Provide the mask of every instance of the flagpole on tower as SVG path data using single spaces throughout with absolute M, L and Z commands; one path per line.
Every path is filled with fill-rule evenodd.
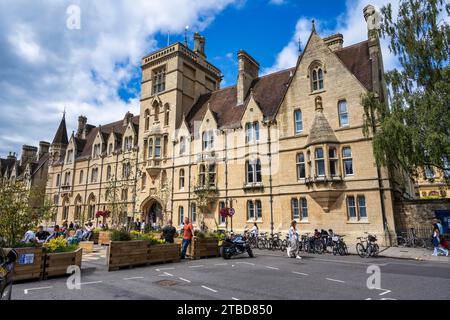
M 185 38 L 184 43 L 187 48 L 188 46 L 188 38 L 187 33 L 188 35 L 189 26 L 186 26 L 185 29 Z

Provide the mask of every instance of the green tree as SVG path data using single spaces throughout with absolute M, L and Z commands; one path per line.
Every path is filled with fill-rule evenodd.
M 22 182 L 12 182 L 12 183 L 0 185 L 0 236 L 7 247 L 8 246 L 13 246 L 20 241 L 25 232 L 36 226 L 40 222 L 40 217 L 34 213 L 30 204 L 30 192 Z
M 441 0 L 401 0 L 397 19 L 393 18 L 392 8 L 390 4 L 381 9 L 383 20 L 381 26 L 380 35 L 389 40 L 389 49 L 397 58 L 402 68 L 387 72 L 385 76 L 389 97 L 385 103 L 381 102 L 375 94 L 371 93 L 363 97 L 362 101 L 365 111 L 365 126 L 364 131 L 367 136 L 373 133 L 373 147 L 377 165 L 400 166 L 414 177 L 417 173 L 417 168 L 430 166 L 446 172 L 449 168 L 450 152 L 450 103 L 449 94 L 450 82 L 449 51 L 450 28 L 446 21 L 450 13 L 450 5 Z
M 217 201 L 219 194 L 217 187 L 215 186 L 215 182 L 211 181 L 211 177 L 209 173 L 208 175 L 209 170 L 209 166 L 206 167 L 205 175 L 203 180 L 199 178 L 194 188 L 195 200 L 200 212 L 201 218 L 201 229 L 206 232 L 205 218 L 210 212 L 210 207 Z

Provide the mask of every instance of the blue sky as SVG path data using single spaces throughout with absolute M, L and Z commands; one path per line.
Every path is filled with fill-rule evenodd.
M 143 56 L 167 45 L 167 31 L 171 33 L 170 42 L 183 41 L 185 25 L 190 25 L 189 40 L 191 48 L 193 32 L 200 31 L 206 38 L 206 53 L 210 62 L 218 67 L 224 74 L 223 87 L 235 84 L 237 75 L 237 53 L 240 48 L 247 51 L 261 64 L 261 75 L 294 66 L 298 55 L 298 38 L 305 45 L 311 30 L 311 19 L 315 19 L 319 34 L 324 37 L 337 32 L 343 33 L 346 46 L 367 39 L 367 31 L 362 10 L 369 2 L 379 8 L 388 0 L 356 0 L 336 1 L 328 0 L 306 1 L 282 0 L 98 0 L 44 0 L 31 2 L 27 0 L 1 0 L 0 5 L 0 120 L 0 156 L 5 156 L 10 151 L 20 152 L 22 144 L 37 145 L 40 140 L 51 141 L 60 121 L 64 109 L 66 109 L 69 132 L 76 129 L 77 119 L 80 114 L 88 116 L 88 122 L 94 125 L 103 124 L 122 119 L 127 110 L 137 114 L 139 110 L 140 80 L 140 61 Z M 81 9 L 79 30 L 67 29 L 67 10 L 72 4 Z M 390 55 L 384 40 L 383 47 L 386 70 L 396 66 L 396 60 Z

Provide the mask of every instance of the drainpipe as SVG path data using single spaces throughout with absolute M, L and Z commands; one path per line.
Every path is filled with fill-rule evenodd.
M 139 147 L 136 147 L 136 154 L 135 152 L 136 158 L 135 165 L 136 165 L 134 181 L 133 185 L 133 204 L 132 208 L 133 212 L 133 219 L 135 218 L 136 208 L 137 191 L 138 177 L 139 158 Z
M 269 120 L 267 124 L 268 126 L 268 147 L 269 167 L 269 180 L 270 200 L 270 219 L 271 231 L 271 235 L 273 238 L 274 231 L 273 210 L 273 189 L 272 168 L 272 163 L 271 142 L 271 134 L 270 130 L 271 126 L 271 122 Z
M 224 130 L 224 134 L 225 144 L 224 142 L 225 148 L 225 207 L 229 206 L 228 205 L 228 162 L 228 151 L 227 134 L 226 130 Z M 226 219 L 226 230 L 228 230 L 228 216 Z
M 173 223 L 173 210 L 174 206 L 173 202 L 174 194 L 175 174 L 175 150 L 176 142 L 174 138 L 173 142 L 172 159 L 172 177 L 171 196 L 171 219 Z M 190 207 L 190 200 L 189 198 L 188 211 L 188 215 L 189 217 Z

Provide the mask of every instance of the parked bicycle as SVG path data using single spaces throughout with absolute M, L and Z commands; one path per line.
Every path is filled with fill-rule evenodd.
M 425 247 L 425 243 L 424 239 L 418 237 L 416 233 L 414 228 L 410 228 L 410 232 L 401 232 L 401 235 L 397 236 L 397 242 L 398 246 L 407 247 L 419 247 L 423 248 Z
M 375 236 L 368 234 L 368 236 L 366 237 L 358 237 L 359 242 L 357 243 L 356 248 L 358 255 L 362 258 L 377 257 L 379 253 L 379 247 L 377 243 L 376 244 L 377 239 L 376 236 Z
M 338 254 L 342 256 L 347 255 L 348 255 L 348 250 L 347 246 L 343 240 L 344 236 L 334 235 L 336 236 L 331 237 L 332 245 L 332 249 L 333 255 L 337 255 Z

